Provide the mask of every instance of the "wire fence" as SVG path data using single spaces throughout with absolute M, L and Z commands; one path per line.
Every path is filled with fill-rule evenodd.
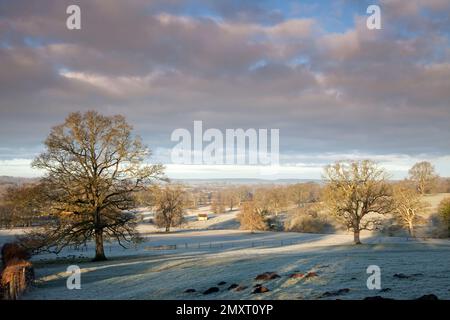
M 220 249 L 224 250 L 229 249 L 265 248 L 283 247 L 302 244 L 311 243 L 319 240 L 315 238 L 308 238 L 306 239 L 293 239 L 271 240 L 257 240 L 251 241 L 247 240 L 241 241 L 237 240 L 227 241 L 181 242 L 173 243 L 156 244 L 152 245 L 150 244 L 151 240 L 148 240 L 140 244 L 135 244 L 128 247 L 127 249 L 132 249 L 136 250 L 143 249 L 147 251 L 165 251 L 188 250 L 215 250 Z M 74 251 L 82 253 L 93 249 L 93 243 L 71 248 Z M 396 238 L 409 242 L 427 241 L 431 239 L 427 237 L 414 238 L 410 237 Z M 105 243 L 105 252 L 112 252 L 112 251 L 122 247 L 115 243 Z M 366 244 L 377 244 L 390 243 L 382 238 L 377 239 L 373 239 Z M 123 250 L 127 250 L 124 247 Z
M 171 244 L 148 246 L 145 247 L 146 250 L 178 250 L 201 249 L 239 249 L 263 247 L 267 248 L 276 247 L 281 247 L 295 245 L 311 241 L 311 239 L 307 240 L 303 239 L 285 239 L 281 240 L 271 240 L 249 241 L 240 241 L 218 242 L 202 242 L 194 243 L 190 242 Z

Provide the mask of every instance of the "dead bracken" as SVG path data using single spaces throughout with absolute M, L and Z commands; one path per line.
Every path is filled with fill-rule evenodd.
M 267 272 L 260 274 L 255 277 L 255 280 L 270 280 L 278 278 L 280 278 L 280 277 L 277 273 L 273 272 Z

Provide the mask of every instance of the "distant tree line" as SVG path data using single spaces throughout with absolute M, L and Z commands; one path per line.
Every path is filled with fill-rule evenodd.
M 354 243 L 361 244 L 360 233 L 364 230 L 374 231 L 380 229 L 382 222 L 381 216 L 392 215 L 400 227 L 405 229 L 411 237 L 415 237 L 415 229 L 418 224 L 423 223 L 423 215 L 429 211 L 430 204 L 426 202 L 424 195 L 434 192 L 448 192 L 448 179 L 442 179 L 437 175 L 433 166 L 428 162 L 421 162 L 414 165 L 409 172 L 409 178 L 402 181 L 392 181 L 386 171 L 371 160 L 337 162 L 324 168 L 323 184 L 311 183 L 297 184 L 289 186 L 273 186 L 256 189 L 241 211 L 238 217 L 242 228 L 253 232 L 257 230 L 267 230 L 277 226 L 274 220 L 281 212 L 288 213 L 284 223 L 284 230 L 303 232 L 323 232 L 334 228 L 329 218 L 332 218 L 345 228 L 354 233 Z M 443 199 L 439 209 L 439 214 L 443 225 L 449 228 L 449 209 L 450 199 Z

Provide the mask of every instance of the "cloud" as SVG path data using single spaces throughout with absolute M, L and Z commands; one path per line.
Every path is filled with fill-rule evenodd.
M 283 6 L 269 1 L 173 1 L 115 0 L 79 1 L 82 12 L 82 31 L 70 31 L 65 28 L 65 9 L 70 1 L 44 0 L 33 6 L 27 1 L 0 1 L 0 159 L 30 157 L 39 150 L 51 126 L 61 122 L 72 111 L 95 109 L 106 114 L 123 113 L 149 146 L 155 149 L 171 147 L 170 134 L 175 128 L 191 128 L 193 120 L 202 120 L 208 128 L 280 128 L 280 146 L 283 154 L 310 155 L 331 154 L 355 154 L 419 157 L 425 153 L 432 158 L 450 154 L 450 129 L 450 86 L 449 1 L 380 1 L 384 29 L 370 32 L 365 26 L 365 10 L 361 4 L 350 6 L 343 2 L 324 3 L 333 9 L 325 10 L 331 20 L 343 19 L 344 30 L 330 30 L 323 20 L 323 9 L 319 6 L 303 6 L 298 10 L 291 4 Z

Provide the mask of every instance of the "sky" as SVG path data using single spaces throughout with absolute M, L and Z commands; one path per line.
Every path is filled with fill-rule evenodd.
M 65 0 L 15 1 L 0 0 L 0 175 L 21 176 L 38 176 L 43 174 L 30 168 L 30 161 L 44 150 L 43 143 L 52 126 L 62 123 L 70 112 L 94 110 L 106 115 L 123 114 L 154 153 L 149 161 L 164 163 L 170 178 L 272 178 L 319 179 L 325 165 L 340 160 L 369 158 L 378 162 L 396 178 L 404 178 L 414 162 L 426 160 L 432 162 L 441 176 L 450 176 L 450 0 L 315 1 L 159 0 L 150 1 L 136 0 Z M 192 130 L 194 120 L 202 120 L 204 128 L 231 129 L 279 129 L 280 163 L 275 174 L 265 174 L 261 166 L 221 165 L 185 165 L 172 163 L 170 154 L 176 143 L 170 140 L 172 132 L 180 127 Z M 366 9 L 371 3 L 381 7 L 381 30 L 368 30 Z M 74 3 L 81 8 L 81 30 L 68 30 L 66 8 Z

